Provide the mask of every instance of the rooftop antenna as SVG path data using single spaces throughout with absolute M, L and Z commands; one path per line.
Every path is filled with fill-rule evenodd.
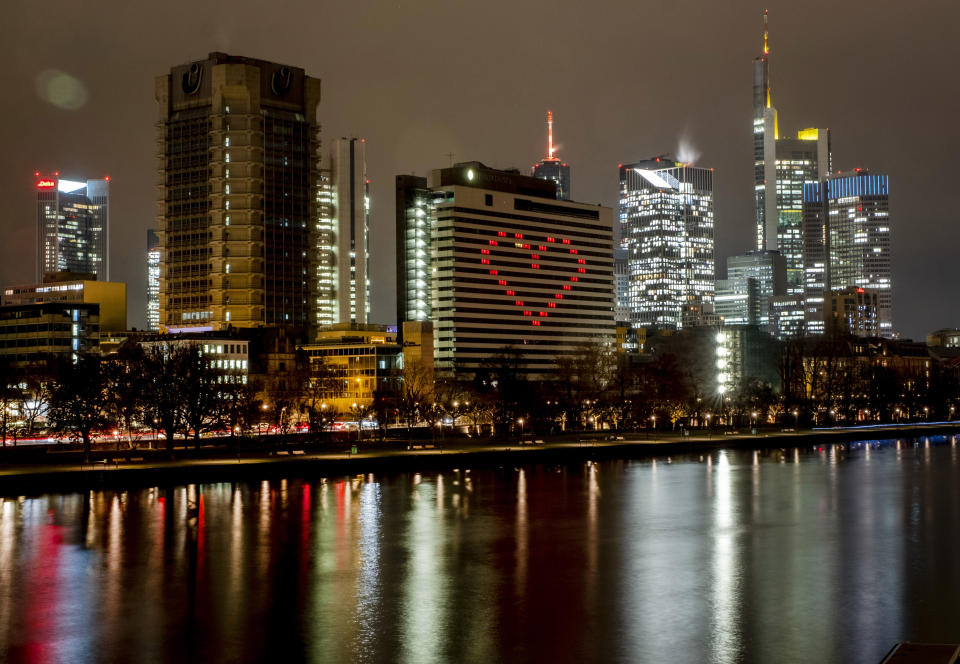
M 449 164 L 451 168 L 453 165 L 455 154 L 451 152 L 449 152 L 445 154 L 448 158 L 450 163 Z
M 554 153 L 555 149 L 553 145 L 553 118 L 552 111 L 548 110 L 547 114 L 548 134 L 548 160 L 554 160 Z

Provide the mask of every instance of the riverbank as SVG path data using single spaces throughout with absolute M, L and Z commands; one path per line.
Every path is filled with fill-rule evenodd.
M 562 463 L 581 460 L 658 457 L 705 452 L 720 449 L 783 449 L 868 440 L 884 440 L 960 433 L 960 422 L 793 431 L 727 432 L 692 432 L 688 435 L 661 432 L 637 433 L 594 435 L 530 441 L 522 444 L 517 441 L 495 442 L 456 441 L 445 444 L 441 441 L 425 442 L 390 441 L 370 449 L 361 445 L 357 451 L 321 447 L 322 451 L 310 451 L 308 446 L 289 445 L 247 456 L 231 451 L 207 457 L 166 461 L 150 460 L 134 452 L 124 455 L 135 460 L 112 463 L 104 460 L 90 464 L 3 464 L 0 468 L 0 495 L 32 495 L 107 488 L 112 489 L 180 484 L 262 480 L 283 477 L 319 477 L 401 471 L 431 471 L 462 467 L 505 466 L 532 463 Z

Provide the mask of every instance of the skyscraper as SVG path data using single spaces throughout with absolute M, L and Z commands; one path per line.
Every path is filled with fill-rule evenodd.
M 147 269 L 147 308 L 146 312 L 148 329 L 152 331 L 158 331 L 160 322 L 159 280 L 161 255 L 159 237 L 154 229 L 147 229 L 147 251 L 146 255 Z
M 629 312 L 633 326 L 683 327 L 683 311 L 692 306 L 705 313 L 712 310 L 715 287 L 712 169 L 690 166 L 662 156 L 647 161 L 619 166 L 621 246 L 628 251 L 629 285 Z
M 787 278 L 787 293 L 799 294 L 803 292 L 802 233 L 802 202 L 804 182 L 820 180 L 831 171 L 830 131 L 823 128 L 808 128 L 798 131 L 796 138 L 780 138 L 777 110 L 772 106 L 769 66 L 769 46 L 768 15 L 764 10 L 763 54 L 754 60 L 753 104 L 754 108 L 753 130 L 754 138 L 754 187 L 758 250 L 779 250 L 786 260 Z
M 824 306 L 827 295 L 852 288 L 877 290 L 879 329 L 881 336 L 893 337 L 892 314 L 892 283 L 890 249 L 889 177 L 858 169 L 854 171 L 830 176 L 821 181 L 804 184 L 803 206 L 804 232 L 803 238 L 804 260 L 807 267 L 805 287 L 807 333 L 820 333 L 824 331 Z
M 157 211 L 161 252 L 160 287 L 160 324 L 162 328 L 215 328 L 281 325 L 304 331 L 316 324 L 316 253 L 317 193 L 319 186 L 317 107 L 320 101 L 320 80 L 307 76 L 302 69 L 250 58 L 211 52 L 207 59 L 173 67 L 168 75 L 157 77 L 155 91 L 159 114 L 157 148 L 161 178 Z
M 369 254 L 369 181 L 366 176 L 365 139 L 341 138 L 333 142 L 329 169 L 323 173 L 318 191 L 318 263 L 317 322 L 321 325 L 347 323 L 364 324 L 368 322 L 370 309 Z
M 548 136 L 548 148 L 546 157 L 533 167 L 532 172 L 534 177 L 555 182 L 557 186 L 556 193 L 556 198 L 562 200 L 570 200 L 570 167 L 555 156 L 555 149 L 553 143 L 553 113 L 548 110 L 547 114 Z
M 777 131 L 777 110 L 772 106 L 769 70 L 769 47 L 768 12 L 764 9 L 763 20 L 763 54 L 753 60 L 753 126 L 754 148 L 754 185 L 757 249 L 776 249 L 776 236 L 775 160 Z
M 38 206 L 37 241 L 37 282 L 42 281 L 46 273 L 65 272 L 94 274 L 99 281 L 109 280 L 109 178 L 80 181 L 61 179 L 58 173 L 51 176 L 43 176 L 38 172 L 35 186 Z
M 525 371 L 536 377 L 554 371 L 558 359 L 577 353 L 579 344 L 600 340 L 615 343 L 612 210 L 598 206 L 555 199 L 555 183 L 512 172 L 495 170 L 473 161 L 433 171 L 426 191 L 421 178 L 398 179 L 397 218 L 405 224 L 403 252 L 410 240 L 410 258 L 405 258 L 408 273 L 398 280 L 398 291 L 409 289 L 413 295 L 398 293 L 398 299 L 406 297 L 406 313 L 397 312 L 404 319 L 422 315 L 419 306 L 419 272 L 425 279 L 431 298 L 429 314 L 434 322 L 436 370 L 445 373 L 482 371 L 485 362 L 511 345 L 519 354 Z M 419 213 L 429 209 L 430 264 L 421 265 Z

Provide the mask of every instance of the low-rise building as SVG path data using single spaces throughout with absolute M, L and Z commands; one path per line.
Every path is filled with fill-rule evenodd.
M 302 345 L 297 349 L 309 358 L 312 374 L 322 376 L 320 398 L 328 411 L 343 414 L 350 413 L 353 407 L 369 408 L 373 403 L 377 390 L 387 381 L 397 377 L 401 364 L 401 347 L 397 341 L 396 328 L 379 325 L 339 324 L 321 328 L 314 343 Z M 412 342 L 412 329 L 405 327 L 404 331 L 408 342 Z
M 122 282 L 97 281 L 90 275 L 71 273 L 50 273 L 45 275 L 43 283 L 12 286 L 3 289 L 2 305 L 22 305 L 40 303 L 93 304 L 99 305 L 99 328 L 104 331 L 115 332 L 126 330 L 126 284 Z
M 100 305 L 93 303 L 73 303 L 41 302 L 0 306 L 0 356 L 21 365 L 39 362 L 51 355 L 95 353 L 99 352 Z

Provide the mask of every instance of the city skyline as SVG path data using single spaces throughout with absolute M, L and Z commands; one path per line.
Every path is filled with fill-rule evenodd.
M 413 171 L 422 176 L 455 153 L 455 161 L 481 160 L 495 167 L 522 167 L 543 154 L 543 113 L 548 107 L 564 119 L 560 154 L 577 166 L 577 200 L 613 206 L 616 200 L 615 164 L 673 150 L 681 160 L 699 151 L 694 163 L 716 167 L 716 262 L 752 248 L 754 231 L 751 188 L 749 64 L 756 54 L 763 6 L 742 2 L 724 11 L 709 7 L 692 17 L 680 9 L 660 8 L 643 23 L 672 23 L 683 15 L 686 47 L 672 58 L 671 73 L 645 72 L 645 83 L 670 95 L 673 105 L 643 105 L 645 95 L 621 89 L 620 79 L 593 76 L 605 59 L 621 54 L 616 10 L 584 13 L 586 32 L 604 30 L 603 48 L 590 52 L 598 37 L 588 36 L 563 56 L 563 68 L 544 67 L 541 76 L 504 77 L 504 68 L 533 54 L 540 38 L 557 27 L 520 7 L 515 30 L 531 30 L 534 44 L 514 44 L 494 64 L 473 62 L 459 47 L 439 69 L 484 74 L 448 83 L 454 103 L 441 106 L 426 103 L 425 91 L 438 72 L 415 76 L 399 91 L 390 85 L 395 74 L 372 65 L 368 79 L 352 80 L 350 71 L 329 65 L 340 36 L 325 50 L 303 33 L 280 43 L 269 35 L 274 25 L 245 24 L 240 17 L 218 29 L 203 14 L 177 39 L 169 43 L 151 35 L 138 50 L 123 38 L 126 15 L 117 16 L 118 31 L 103 35 L 102 52 L 80 59 L 67 49 L 73 37 L 57 31 L 26 42 L 35 18 L 20 4 L 10 10 L 19 29 L 11 42 L 14 64 L 6 88 L 14 90 L 3 111 L 25 138 L 12 137 L 0 184 L 13 205 L 0 223 L 8 238 L 0 283 L 28 282 L 33 251 L 25 210 L 31 201 L 24 191 L 34 170 L 112 174 L 112 277 L 129 283 L 131 325 L 143 326 L 145 279 L 141 238 L 152 220 L 155 175 L 151 149 L 155 108 L 149 88 L 151 78 L 174 63 L 197 59 L 214 50 L 226 50 L 302 67 L 325 82 L 319 114 L 325 136 L 366 135 L 371 186 L 372 321 L 389 323 L 393 317 L 392 271 L 394 175 Z M 772 66 L 782 127 L 829 127 L 833 135 L 834 171 L 863 165 L 897 180 L 896 218 L 909 219 L 915 232 L 893 235 L 897 329 L 916 339 L 931 330 L 960 324 L 956 295 L 938 292 L 939 285 L 957 273 L 949 254 L 952 214 L 946 197 L 935 195 L 945 189 L 949 141 L 929 128 L 950 115 L 958 100 L 939 92 L 953 44 L 937 38 L 945 22 L 902 9 L 870 6 L 874 22 L 865 34 L 851 30 L 860 17 L 854 6 L 832 10 L 827 24 L 812 9 L 772 3 L 769 10 L 776 56 Z M 847 85 L 853 74 L 865 86 L 897 88 L 896 98 L 865 98 Z M 67 81 L 36 91 L 46 69 L 59 69 L 75 77 L 75 89 Z M 447 38 L 436 34 L 411 62 L 428 61 Z M 417 12 L 384 9 L 396 20 L 438 21 L 445 17 L 414 16 Z M 677 66 L 689 77 L 704 69 L 698 86 L 674 85 Z M 922 29 L 928 37 L 907 49 L 896 45 Z M 352 9 L 329 10 L 329 21 L 348 21 Z M 381 113 L 377 100 L 393 95 L 397 100 L 388 114 Z M 374 24 L 363 38 L 383 39 L 384 28 Z M 131 85 L 111 86 L 117 66 Z M 810 45 L 812 38 L 835 40 L 829 50 Z M 921 179 L 911 165 L 919 158 L 928 164 Z M 704 65 L 703 57 L 722 52 L 722 61 Z M 364 57 L 382 65 L 382 49 Z M 812 76 L 828 66 L 834 77 Z M 857 59 L 868 58 L 873 66 L 862 68 Z

